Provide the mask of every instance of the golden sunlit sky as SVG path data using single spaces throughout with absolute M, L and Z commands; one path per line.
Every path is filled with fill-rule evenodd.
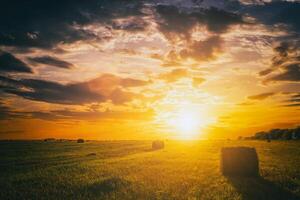
M 300 17 L 300 1 L 227 0 L 130 0 L 52 1 L 46 2 L 34 0 L 28 1 L 19 1 L 11 0 L 0 7 L 0 139 L 75 138 L 114 140 L 166 138 L 183 139 L 214 138 L 233 138 L 252 135 L 256 132 L 276 128 L 291 128 L 300 124 Z

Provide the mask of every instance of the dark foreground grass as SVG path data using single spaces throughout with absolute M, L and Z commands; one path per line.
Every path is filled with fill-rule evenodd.
M 236 200 L 240 199 L 249 200 L 262 199 L 279 200 L 300 199 L 300 142 L 274 142 L 268 143 L 260 141 L 203 141 L 187 142 L 169 141 L 165 143 L 165 150 L 151 151 L 151 141 L 88 142 L 81 144 L 73 142 L 12 141 L 8 142 L 2 141 L 0 145 L 0 199 L 65 199 L 176 199 L 180 200 L 189 199 L 214 200 L 221 199 Z M 221 175 L 219 165 L 220 149 L 225 146 L 241 146 L 256 147 L 260 162 L 260 177 L 254 178 L 225 177 Z

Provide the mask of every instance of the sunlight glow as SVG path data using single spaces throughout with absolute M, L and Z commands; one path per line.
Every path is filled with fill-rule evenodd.
M 201 134 L 201 129 L 208 125 L 208 121 L 206 120 L 204 115 L 198 110 L 192 107 L 184 107 L 175 112 L 173 117 L 172 117 L 168 120 L 168 124 L 172 126 L 178 134 L 179 139 L 194 139 Z

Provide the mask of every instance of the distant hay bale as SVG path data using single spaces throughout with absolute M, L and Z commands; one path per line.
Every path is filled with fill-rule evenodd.
M 222 148 L 221 153 L 221 171 L 223 175 L 228 176 L 258 176 L 259 174 L 259 163 L 257 154 L 255 148 L 243 147 L 225 147 L 227 148 Z
M 45 138 L 44 141 L 47 142 L 53 142 L 57 139 L 53 138 Z
M 84 143 L 85 142 L 84 139 L 79 139 L 78 138 L 77 143 Z
M 98 154 L 94 153 L 91 153 L 87 154 L 87 156 L 96 156 Z
M 164 147 L 164 141 L 156 140 L 157 141 L 153 141 L 152 144 L 152 149 L 154 150 L 163 149 Z

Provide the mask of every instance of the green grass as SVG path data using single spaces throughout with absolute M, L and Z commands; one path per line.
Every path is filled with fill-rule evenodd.
M 9 142 L 1 141 L 0 146 L 0 199 L 88 199 L 175 199 L 182 200 L 187 199 L 216 200 L 223 199 L 234 200 L 243 199 L 247 200 L 262 199 L 285 199 L 300 199 L 300 142 L 273 142 L 269 143 L 261 141 L 201 141 L 189 142 L 167 141 L 165 150 L 151 151 L 151 141 L 88 142 L 81 144 L 74 142 L 51 142 L 33 141 L 29 142 L 19 141 Z M 260 162 L 260 178 L 229 178 L 221 175 L 219 166 L 220 150 L 224 146 L 249 146 L 256 147 Z M 88 155 L 92 153 L 97 155 Z

